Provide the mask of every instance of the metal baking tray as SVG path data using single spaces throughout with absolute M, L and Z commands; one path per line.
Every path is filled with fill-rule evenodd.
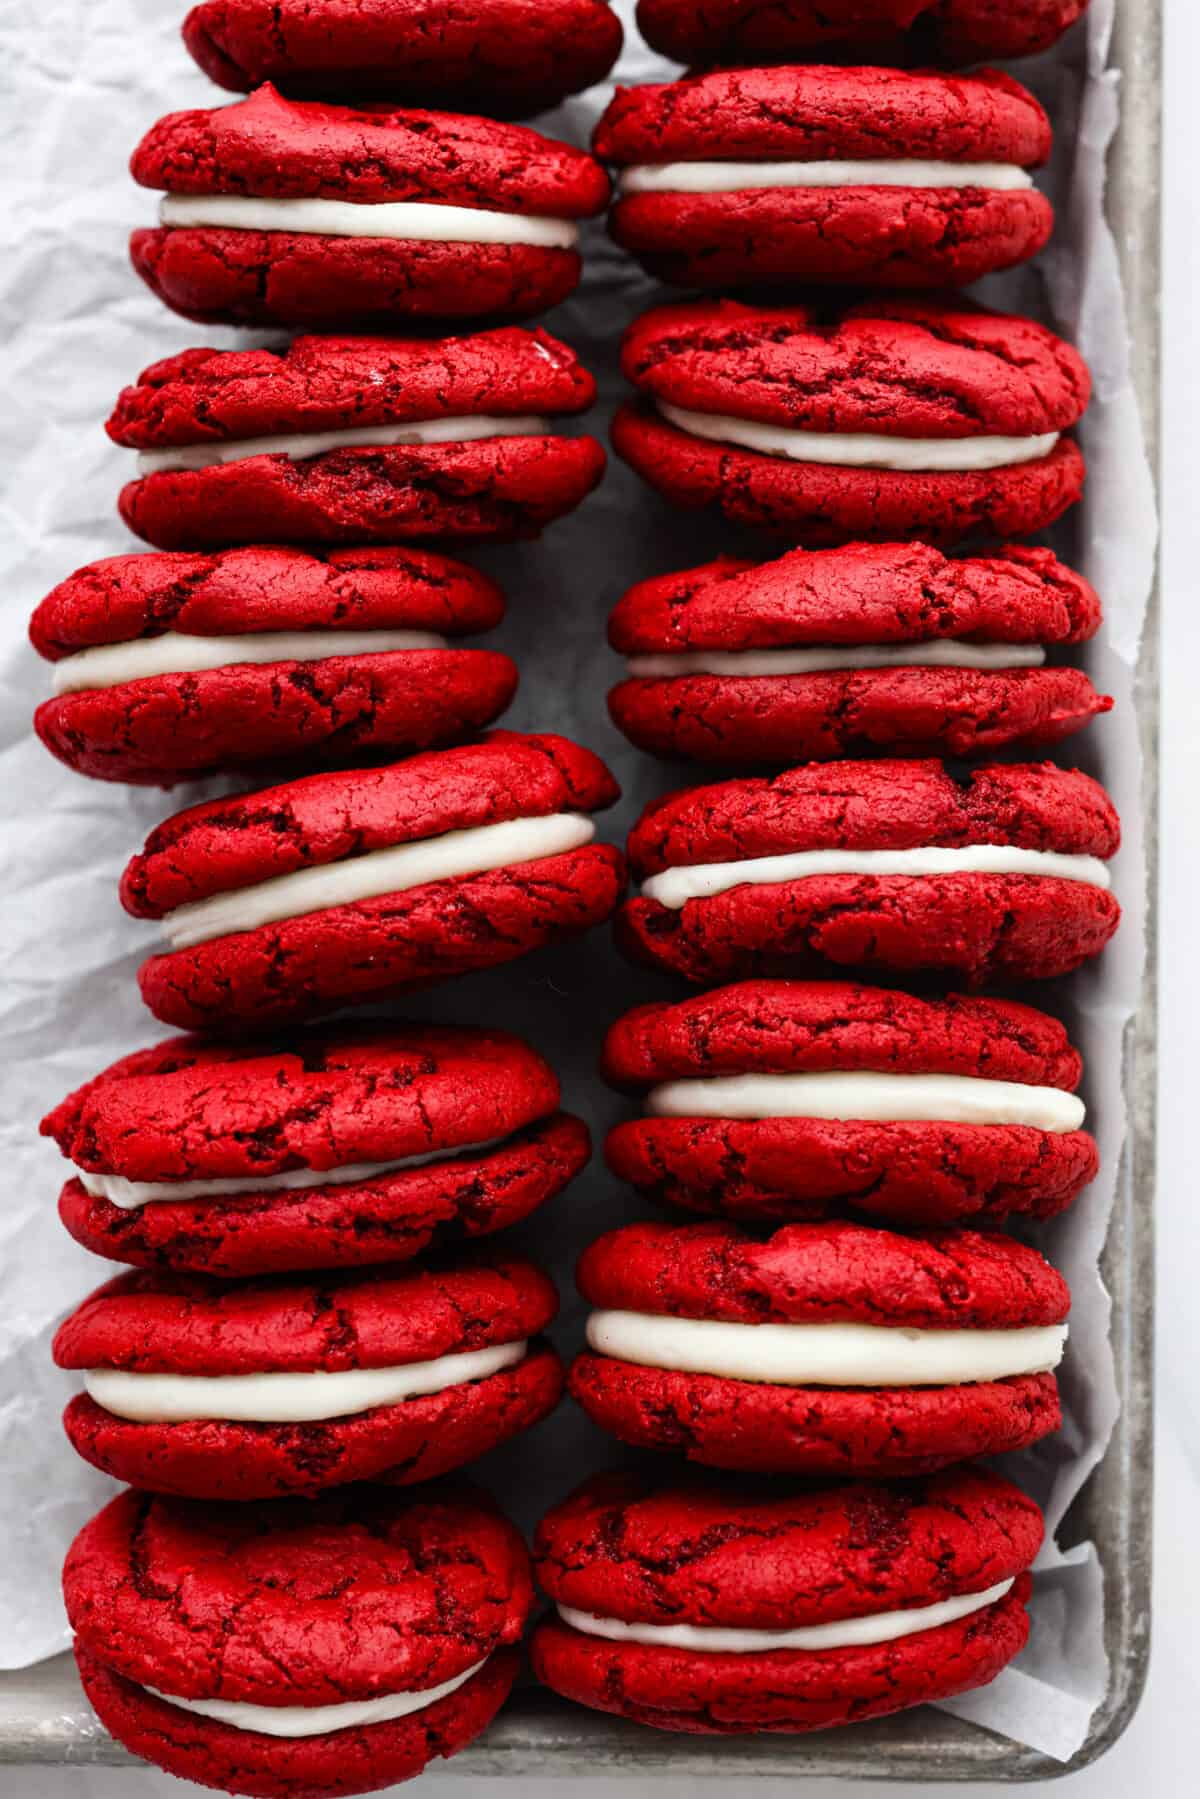
M 715 1740 L 668 1736 L 572 1706 L 530 1684 L 521 1689 L 487 1734 L 454 1759 L 453 1774 L 501 1777 L 542 1773 L 746 1777 L 820 1775 L 932 1780 L 1036 1780 L 1074 1771 L 1101 1756 L 1121 1735 L 1138 1704 L 1147 1672 L 1151 1573 L 1153 1221 L 1156 1005 L 1155 951 L 1158 611 L 1151 600 L 1136 679 L 1146 819 L 1148 953 L 1139 1013 L 1126 1032 L 1124 1051 L 1129 1123 L 1102 1269 L 1110 1294 L 1120 1416 L 1108 1451 L 1068 1516 L 1065 1538 L 1095 1542 L 1104 1571 L 1110 1683 L 1085 1742 L 1068 1765 L 929 1708 L 812 1736 Z M 617 741 L 604 712 L 605 671 L 597 666 L 606 611 L 629 579 L 737 548 L 728 530 L 701 519 L 672 519 L 617 465 L 592 505 L 611 508 L 611 567 L 580 566 L 569 520 L 535 548 L 506 549 L 482 558 L 504 582 L 512 600 L 504 643 L 523 666 L 553 657 L 554 678 L 539 672 L 506 721 L 516 728 L 569 728 L 611 760 L 625 788 L 625 802 L 603 835 L 617 839 L 663 777 Z M 598 1140 L 618 1109 L 594 1080 L 594 1055 L 606 1022 L 631 1003 L 653 996 L 654 978 L 621 967 L 601 931 L 585 944 L 464 983 L 407 1010 L 467 1022 L 493 1018 L 527 1032 L 563 1072 L 566 1103 L 588 1115 Z M 1135 382 L 1152 462 L 1158 443 L 1161 0 L 1125 0 L 1116 11 L 1112 60 L 1121 75 L 1122 124 L 1110 154 L 1108 212 L 1117 242 L 1131 320 Z M 0 1674 L 0 1763 L 123 1764 L 131 1758 L 99 1727 L 82 1695 L 69 1654 L 27 1669 Z M 533 1436 L 488 1458 L 481 1472 L 524 1526 L 572 1485 L 584 1469 L 621 1456 L 567 1406 Z M 601 1231 L 638 1214 L 637 1200 L 616 1190 L 597 1162 L 559 1203 L 512 1235 L 515 1248 L 536 1254 L 557 1272 L 565 1303 L 559 1340 L 565 1348 L 579 1338 L 582 1309 L 572 1298 L 570 1272 L 579 1249 Z M 596 343 L 575 302 L 548 323 L 579 348 L 600 379 L 603 402 L 621 391 L 614 342 Z M 646 302 L 631 274 L 630 314 Z M 544 1489 L 529 1494 L 531 1468 Z

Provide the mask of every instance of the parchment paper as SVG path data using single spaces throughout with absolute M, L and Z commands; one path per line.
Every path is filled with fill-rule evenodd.
M 74 1383 L 52 1370 L 47 1346 L 57 1319 L 113 1269 L 74 1246 L 55 1219 L 62 1161 L 35 1133 L 37 1119 L 67 1090 L 120 1054 L 163 1034 L 140 1005 L 133 976 L 152 934 L 120 911 L 115 892 L 120 868 L 154 822 L 207 790 L 189 786 L 168 797 L 87 782 L 57 765 L 31 736 L 28 717 L 49 684 L 23 633 L 33 603 L 77 564 L 134 546 L 113 511 L 128 461 L 100 429 L 118 388 L 150 361 L 196 342 L 237 340 L 174 320 L 141 286 L 126 265 L 126 231 L 151 219 L 155 202 L 127 179 L 125 161 L 141 133 L 165 110 L 221 101 L 189 61 L 176 35 L 183 8 L 151 0 L 46 0 L 34 9 L 10 7 L 0 23 L 0 138 L 8 171 L 0 302 L 7 352 L 0 374 L 0 557 L 6 600 L 0 668 L 0 781 L 7 810 L 7 874 L 0 888 L 0 1050 L 4 1079 L 0 1221 L 0 1508 L 8 1542 L 0 1566 L 0 1667 L 25 1666 L 67 1645 L 57 1574 L 67 1541 L 112 1488 L 70 1453 L 56 1418 Z M 1059 207 L 1059 235 L 1037 270 L 984 285 L 982 298 L 1052 317 L 1080 346 L 1092 365 L 1097 393 L 1082 433 L 1090 471 L 1086 502 L 1052 540 L 1092 578 L 1108 605 L 1105 633 L 1087 657 L 1096 684 L 1117 696 L 1116 711 L 1064 751 L 1106 782 L 1124 816 L 1125 845 L 1115 867 L 1124 928 L 1097 967 L 1025 997 L 1061 1012 L 1086 1055 L 1089 1119 L 1100 1140 L 1105 1172 L 1074 1209 L 1038 1238 L 1075 1289 L 1062 1435 L 1008 1467 L 1046 1506 L 1052 1532 L 1105 1447 L 1116 1413 L 1106 1301 L 1097 1269 L 1126 1121 L 1119 1080 L 1121 1032 L 1136 1000 L 1144 947 L 1138 754 L 1131 681 L 1154 558 L 1154 502 L 1127 369 L 1126 334 L 1115 256 L 1102 216 L 1104 158 L 1119 106 L 1115 77 L 1104 71 L 1114 0 L 1094 0 L 1085 30 L 1020 72 L 1052 107 L 1060 143 L 1046 181 Z M 615 462 L 600 493 L 538 544 L 480 554 L 510 593 L 510 615 L 498 639 L 521 663 L 522 689 L 506 723 L 569 732 L 607 756 L 626 794 L 603 834 L 619 840 L 648 797 L 691 778 L 633 753 L 608 723 L 603 697 L 618 669 L 602 637 L 606 613 L 631 581 L 727 551 L 769 554 L 772 547 L 706 518 L 676 516 Z M 457 984 L 406 1008 L 421 1017 L 512 1023 L 548 1053 L 563 1075 L 567 1104 L 587 1115 L 598 1138 L 627 1109 L 595 1081 L 595 1055 L 607 1022 L 632 1003 L 677 989 L 624 966 L 601 931 L 585 943 Z M 1014 1670 L 948 1709 L 1065 1760 L 1078 1746 L 1105 1685 L 1100 1568 L 1087 1545 L 1063 1555 L 1050 1543 L 1035 1597 L 1033 1642 Z M 534 1434 L 485 1461 L 482 1473 L 525 1526 L 583 1475 L 623 1455 L 568 1404 Z M 622 324 L 660 295 L 594 230 L 585 290 L 547 320 L 599 375 L 603 399 L 588 428 L 601 430 L 622 387 L 615 352 Z M 607 1178 L 598 1160 L 569 1193 L 509 1239 L 555 1269 L 565 1300 L 556 1339 L 567 1353 L 581 1341 L 582 1308 L 569 1277 L 577 1251 L 600 1231 L 640 1214 L 640 1204 Z M 600 88 L 549 117 L 546 128 L 582 143 L 608 95 Z M 668 74 L 632 31 L 620 73 L 627 82 Z

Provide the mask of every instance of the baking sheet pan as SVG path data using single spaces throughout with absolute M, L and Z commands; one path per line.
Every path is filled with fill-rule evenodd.
M 1119 1735 L 1137 1703 L 1145 1675 L 1149 1628 L 1151 1481 L 1152 1233 L 1155 1008 L 1152 897 L 1147 917 L 1149 955 L 1139 1011 L 1125 1036 L 1125 1085 L 1129 1123 L 1102 1270 L 1112 1301 L 1112 1332 L 1120 1414 L 1108 1451 L 1069 1513 L 1064 1538 L 1095 1543 L 1104 1576 L 1109 1688 L 1069 1769 L 1093 1759 Z M 1032 1779 L 1063 1773 L 1064 1764 L 938 1711 L 928 1709 L 821 1736 L 718 1741 L 667 1737 L 581 1710 L 530 1687 L 519 1694 L 489 1732 L 454 1761 L 455 1774 L 610 1773 L 738 1776 L 823 1774 L 932 1779 Z M 570 729 L 633 774 L 618 821 L 623 828 L 649 794 L 668 784 L 647 760 L 621 759 L 602 704 L 608 678 L 600 647 L 604 615 L 620 590 L 623 544 L 613 539 L 613 571 L 573 561 L 570 522 L 548 536 L 531 580 L 529 552 L 515 548 L 484 557 L 510 590 L 511 614 L 501 640 L 524 667 L 538 663 L 506 724 Z M 1119 253 L 1132 330 L 1134 375 L 1147 442 L 1157 442 L 1159 107 L 1161 36 L 1159 0 L 1125 0 L 1117 9 L 1112 60 L 1121 73 L 1122 124 L 1110 154 L 1108 211 Z M 515 1025 L 552 1054 L 573 1027 L 580 1039 L 567 1098 L 589 1114 L 598 1137 L 620 1108 L 589 1081 L 587 1063 L 607 1020 L 658 990 L 652 978 L 621 967 L 601 932 L 584 945 L 454 987 L 415 1010 L 467 1022 L 487 1017 Z M 127 1758 L 97 1725 L 81 1696 L 70 1658 L 65 1655 L 0 1677 L 0 1761 L 119 1763 Z M 564 1342 L 577 1337 L 580 1312 L 568 1289 L 573 1254 L 601 1230 L 639 1213 L 638 1202 L 615 1187 L 597 1161 L 582 1181 L 514 1240 L 554 1266 L 564 1288 Z M 636 573 L 683 566 L 737 545 L 714 520 L 672 518 L 619 466 L 604 490 L 614 532 L 653 537 L 652 559 Z M 1142 744 L 1148 874 L 1153 889 L 1157 722 L 1157 628 L 1152 602 L 1138 665 L 1137 702 Z M 553 1462 L 563 1473 L 543 1503 L 571 1484 L 571 1471 L 597 1461 L 595 1433 L 566 1406 L 554 1421 Z M 571 305 L 549 324 L 578 346 L 614 393 L 615 344 L 592 346 Z M 484 1472 L 499 1492 L 548 1451 L 549 1437 L 490 1457 Z M 646 302 L 631 273 L 630 313 Z M 114 547 L 80 545 L 79 559 Z M 126 820 L 130 848 L 140 827 Z

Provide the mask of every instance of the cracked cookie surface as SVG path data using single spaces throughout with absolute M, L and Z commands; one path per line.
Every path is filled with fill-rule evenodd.
M 1061 740 L 1112 706 L 1079 669 L 1057 666 L 968 668 L 903 664 L 901 647 L 962 642 L 967 657 L 977 644 L 1047 647 L 1084 642 L 1100 627 L 1100 602 L 1088 583 L 1043 549 L 1008 546 L 990 556 L 949 560 L 928 544 L 854 544 L 827 551 L 796 550 L 761 566 L 731 558 L 638 583 L 620 600 L 609 621 L 609 640 L 626 657 L 681 657 L 681 672 L 632 670 L 608 695 L 613 722 L 639 747 L 666 758 L 686 758 L 734 767 L 885 753 L 973 758 L 1010 747 L 1043 747 Z M 720 653 L 845 648 L 847 667 L 819 672 L 753 675 L 690 669 L 687 656 Z M 897 652 L 895 667 L 853 666 L 857 644 Z
M 1042 1543 L 1043 1527 L 1038 1507 L 1006 1479 L 967 1466 L 900 1488 L 865 1483 L 811 1490 L 713 1480 L 695 1475 L 661 1485 L 642 1473 L 613 1473 L 593 1477 L 540 1521 L 534 1544 L 536 1580 L 551 1599 L 597 1615 L 666 1624 L 681 1618 L 700 1626 L 771 1629 L 806 1626 L 937 1602 L 963 1591 L 983 1590 L 1029 1567 Z
M 120 513 L 134 532 L 161 550 L 213 549 L 271 541 L 300 544 L 366 544 L 437 540 L 500 540 L 537 535 L 545 524 L 581 503 L 604 473 L 604 451 L 593 438 L 529 434 L 440 443 L 333 448 L 299 460 L 275 451 L 193 469 L 155 469 L 127 483 L 119 498 Z M 152 365 L 120 395 L 106 429 L 125 448 L 149 452 L 314 432 L 335 432 L 475 415 L 556 418 L 584 411 L 595 398 L 595 382 L 567 347 L 543 331 L 505 327 L 464 336 L 428 340 L 374 337 L 297 337 L 285 349 L 190 350 Z
M 1038 1507 L 1003 1478 L 969 1466 L 897 1487 L 861 1483 L 814 1490 L 693 1477 L 660 1485 L 637 1473 L 595 1476 L 546 1516 L 537 1529 L 534 1553 L 538 1582 L 553 1600 L 578 1612 L 638 1625 L 785 1631 L 927 1606 L 1014 1580 L 1010 1596 L 956 1622 L 873 1645 L 809 1650 L 708 1651 L 603 1639 L 554 1616 L 538 1624 L 531 1647 L 535 1671 L 545 1683 L 577 1701 L 666 1729 L 693 1731 L 805 1730 L 854 1721 L 984 1684 L 1023 1645 L 1027 1631 L 1028 1569 L 1042 1543 L 1043 1525 Z
M 851 167 L 834 186 L 792 179 L 707 190 L 702 174 L 696 186 L 621 192 L 611 218 L 612 235 L 654 275 L 675 285 L 712 289 L 797 282 L 937 288 L 961 286 L 1035 255 L 1051 234 L 1054 209 L 1030 186 L 999 186 L 984 169 L 973 184 L 970 164 L 999 164 L 1031 171 L 1046 160 L 1052 143 L 1048 119 L 1034 97 L 1008 76 L 992 71 L 961 79 L 894 69 L 788 68 L 712 71 L 675 83 L 619 89 L 593 137 L 596 154 L 620 170 L 692 163 L 938 162 L 960 165 L 958 182 L 880 181 L 864 166 L 859 180 Z
M 355 903 L 330 906 L 151 957 L 139 974 L 143 995 L 155 1015 L 185 1028 L 243 1032 L 500 963 L 601 923 L 611 915 L 624 890 L 624 858 L 611 846 L 588 843 L 569 851 L 419 885 Z M 304 869 L 455 831 L 557 813 L 593 811 L 612 804 L 619 792 L 607 769 L 591 752 L 553 735 L 494 732 L 477 744 L 419 755 L 392 767 L 314 776 L 273 789 L 195 807 L 164 822 L 128 866 L 122 884 L 122 903 L 136 916 L 156 919 L 186 904 Z
M 135 1754 L 199 1783 L 267 1799 L 364 1792 L 416 1774 L 432 1758 L 453 1753 L 486 1726 L 513 1684 L 518 1643 L 532 1600 L 525 1545 L 482 1492 L 458 1482 L 413 1497 L 362 1488 L 308 1502 L 216 1507 L 125 1492 L 82 1529 L 67 1555 L 64 1592 L 84 1688 L 106 1727 Z M 153 1692 L 270 1706 L 339 1705 L 389 1692 L 433 1688 L 484 1661 L 484 1667 L 455 1692 L 406 1718 L 301 1739 L 269 1736 L 190 1712 Z
M 1061 435 L 1081 418 L 1091 393 L 1087 368 L 1072 348 L 1035 322 L 958 305 L 901 298 L 852 305 L 827 320 L 810 308 L 749 306 L 725 300 L 682 303 L 651 309 L 627 329 L 621 363 L 642 401 L 619 408 L 611 432 L 617 452 L 672 502 L 689 508 L 715 505 L 733 520 L 775 530 L 809 546 L 912 536 L 945 546 L 981 531 L 1004 539 L 1043 529 L 1079 498 L 1084 464 L 1075 442 L 1061 436 L 1038 456 L 982 468 L 899 469 L 769 454 L 698 436 L 655 410 L 660 406 L 796 431 L 942 443 L 992 437 L 1028 440 Z
M 516 691 L 517 669 L 508 656 L 451 643 L 445 647 L 373 652 L 368 647 L 309 660 L 238 663 L 234 647 L 227 667 L 136 677 L 113 685 L 69 690 L 40 704 L 33 720 L 40 739 L 63 763 L 95 778 L 164 786 L 230 767 L 312 764 L 402 754 L 458 740 L 491 723 Z M 79 569 L 42 601 L 29 627 L 35 648 L 53 663 L 106 644 L 149 643 L 166 632 L 198 637 L 283 632 L 349 632 L 430 631 L 454 637 L 495 627 L 503 616 L 503 596 L 490 578 L 460 562 L 416 549 L 336 550 L 323 557 L 287 548 L 256 547 L 213 555 L 149 554 L 114 557 Z
M 677 61 L 702 63 L 789 60 L 811 61 L 820 56 L 861 62 L 961 64 L 1029 55 L 1048 48 L 1085 12 L 1089 0 L 898 0 L 842 0 L 833 8 L 820 0 L 666 0 L 638 0 L 638 27 L 651 45 Z
M 940 971 L 978 985 L 992 979 L 1047 978 L 1070 970 L 1101 951 L 1118 926 L 1120 906 L 1109 888 L 1049 874 L 953 872 L 934 875 L 818 874 L 759 885 L 745 883 L 671 909 L 642 894 L 627 901 L 618 918 L 618 941 L 629 955 L 699 982 L 817 972 L 823 965 Z M 984 765 L 959 782 L 938 762 L 881 761 L 808 763 L 776 777 L 734 780 L 675 793 L 649 805 L 629 835 L 630 872 L 641 881 L 666 869 L 823 849 L 864 850 L 987 844 L 1108 859 L 1120 844 L 1120 823 L 1105 790 L 1084 773 L 1047 764 Z
M 1037 1252 L 1002 1236 L 953 1230 L 906 1234 L 843 1223 L 786 1225 L 765 1239 L 716 1223 L 681 1226 L 637 1224 L 608 1233 L 584 1252 L 577 1275 L 580 1291 L 595 1308 L 640 1316 L 715 1321 L 752 1328 L 764 1325 L 863 1324 L 900 1332 L 1021 1331 L 1061 1324 L 1071 1303 L 1066 1283 Z M 1026 1447 L 1059 1427 L 1061 1411 L 1053 1372 L 927 1385 L 844 1386 L 732 1377 L 631 1360 L 589 1348 L 577 1357 L 569 1373 L 569 1390 L 596 1424 L 630 1445 L 674 1452 L 709 1467 L 807 1476 L 853 1474 L 891 1477 L 927 1473 L 965 1459 Z
M 141 185 L 175 194 L 291 201 L 309 199 L 357 204 L 368 222 L 372 203 L 443 205 L 528 218 L 576 221 L 602 212 L 610 191 L 604 172 L 587 154 L 526 128 L 452 114 L 379 106 L 354 108 L 285 99 L 268 85 L 234 106 L 170 114 L 151 128 L 134 153 L 131 172 Z M 433 236 L 341 236 L 309 229 L 239 229 L 231 219 L 220 225 L 169 225 L 135 231 L 130 242 L 134 268 L 171 308 L 199 321 L 315 329 L 391 328 L 406 318 L 514 319 L 532 316 L 564 300 L 577 284 L 583 267 L 576 247 L 504 242 L 439 241 Z
M 186 15 L 183 38 L 194 59 L 216 83 L 240 91 L 269 79 L 291 94 L 383 99 L 392 103 L 435 104 L 504 117 L 525 117 L 548 109 L 570 94 L 601 80 L 615 61 L 622 43 L 622 26 L 606 0 L 450 0 L 325 0 L 317 12 L 307 0 L 203 0 Z
M 754 1326 L 770 1322 L 798 1324 L 853 1322 L 898 1329 L 941 1330 L 1016 1330 L 1062 1323 L 1071 1303 L 1065 1281 L 1037 1250 L 998 1234 L 950 1230 L 903 1234 L 852 1223 L 786 1225 L 763 1239 L 716 1221 L 682 1226 L 641 1222 L 608 1232 L 582 1253 L 577 1272 L 579 1289 L 591 1305 L 665 1316 L 722 1320 Z
M 78 1175 L 65 1184 L 59 1214 L 76 1240 L 114 1260 L 232 1277 L 407 1260 L 450 1237 L 489 1235 L 523 1218 L 567 1185 L 587 1161 L 591 1142 L 584 1122 L 558 1110 L 559 1084 L 551 1069 L 527 1044 L 504 1033 L 412 1024 L 391 1029 L 294 1038 L 288 1047 L 220 1048 L 183 1037 L 128 1056 L 62 1102 L 41 1125 L 79 1169 L 141 1182 L 270 1181 L 295 1170 L 354 1170 L 329 1184 L 172 1199 L 168 1195 L 131 1209 L 89 1192 Z M 389 1169 L 386 1164 L 414 1157 L 436 1158 L 425 1165 Z
M 500 1371 L 419 1397 L 327 1419 L 298 1423 L 261 1423 L 215 1419 L 149 1422 L 117 1416 L 83 1393 L 68 1403 L 63 1424 L 77 1453 L 104 1471 L 148 1490 L 204 1499 L 266 1499 L 373 1479 L 414 1484 L 462 1466 L 548 1415 L 562 1394 L 562 1370 L 557 1355 L 537 1337 L 558 1310 L 554 1286 L 532 1263 L 483 1258 L 467 1263 L 342 1275 L 333 1280 L 265 1279 L 231 1286 L 199 1276 L 130 1272 L 100 1288 L 60 1327 L 53 1349 L 58 1366 L 195 1377 L 396 1367 L 529 1338 L 525 1357 Z
M 1026 1125 L 770 1117 L 747 1118 L 648 1116 L 619 1123 L 609 1134 L 604 1149 L 611 1171 L 657 1201 L 749 1223 L 819 1218 L 846 1208 L 895 1223 L 942 1224 L 1000 1219 L 1009 1214 L 1046 1217 L 1065 1209 L 1098 1172 L 1098 1148 L 1086 1130 L 1053 1132 Z M 953 1075 L 1075 1090 L 1082 1066 L 1057 1019 L 1011 1002 L 961 997 L 934 1000 L 837 981 L 817 982 L 745 982 L 684 1001 L 640 1006 L 610 1027 L 601 1068 L 611 1085 L 640 1094 L 665 1081 L 839 1071 Z

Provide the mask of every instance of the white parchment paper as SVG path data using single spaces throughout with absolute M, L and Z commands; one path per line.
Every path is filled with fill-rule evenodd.
M 0 636 L 0 780 L 9 853 L 0 894 L 0 1049 L 4 1188 L 0 1209 L 0 1506 L 8 1551 L 0 1562 L 0 1667 L 26 1666 L 67 1645 L 57 1574 L 66 1543 L 111 1488 L 70 1453 L 56 1418 L 74 1384 L 53 1371 L 48 1344 L 58 1318 L 111 1272 L 65 1237 L 54 1212 L 63 1166 L 35 1123 L 62 1094 L 114 1058 L 163 1034 L 140 1006 L 133 974 L 151 939 L 116 903 L 117 875 L 152 824 L 205 791 L 192 786 L 167 797 L 86 782 L 58 766 L 30 735 L 29 714 L 49 685 L 23 634 L 30 609 L 47 589 L 82 562 L 134 547 L 113 510 L 127 461 L 100 429 L 118 388 L 149 362 L 194 342 L 237 340 L 172 318 L 138 284 L 125 259 L 128 228 L 151 220 L 155 203 L 124 172 L 132 145 L 164 110 L 220 102 L 177 39 L 183 9 L 153 0 L 50 0 L 19 10 L 12 2 L 0 17 L 0 141 L 6 170 L 0 265 L 0 557 L 6 606 Z M 1060 139 L 1047 182 L 1059 208 L 1059 235 L 1036 269 L 984 285 L 982 298 L 1049 316 L 1082 347 L 1097 388 L 1082 434 L 1089 465 L 1087 500 L 1050 540 L 1091 577 L 1107 603 L 1106 631 L 1087 657 L 1096 684 L 1116 697 L 1116 711 L 1064 752 L 1104 780 L 1123 814 L 1126 840 L 1114 872 L 1126 919 L 1100 965 L 1026 997 L 1063 1015 L 1086 1056 L 1086 1096 L 1105 1171 L 1072 1212 L 1037 1239 L 1069 1278 L 1076 1297 L 1063 1388 L 1068 1421 L 1061 1435 L 1008 1467 L 1045 1504 L 1052 1533 L 1104 1450 L 1116 1415 L 1107 1300 L 1097 1270 L 1126 1122 L 1119 1077 L 1121 1034 L 1136 1001 L 1144 950 L 1138 742 L 1132 706 L 1133 670 L 1153 570 L 1154 502 L 1128 373 L 1126 328 L 1113 245 L 1103 222 L 1104 161 L 1120 98 L 1105 65 L 1114 0 L 1094 0 L 1087 22 L 1057 51 L 1020 70 L 1052 108 Z M 480 554 L 510 592 L 510 615 L 498 639 L 522 664 L 522 690 L 506 723 L 573 733 L 609 758 L 626 793 L 608 834 L 618 839 L 650 796 L 689 778 L 636 755 L 609 726 L 603 696 L 617 670 L 602 639 L 606 613 L 631 581 L 727 551 L 770 554 L 770 546 L 710 519 L 674 516 L 617 463 L 599 494 L 539 544 Z M 675 989 L 622 965 L 602 931 L 584 944 L 450 987 L 407 1010 L 462 1022 L 513 1020 L 562 1072 L 568 1102 L 601 1133 L 627 1109 L 597 1085 L 593 1063 L 604 1028 L 626 1006 Z M 1050 1541 L 1035 1595 L 1032 1645 L 1012 1671 L 947 1709 L 1063 1760 L 1077 1749 L 1106 1684 L 1100 1566 L 1086 1544 L 1063 1555 Z M 601 430 L 622 388 L 615 352 L 623 323 L 660 295 L 595 231 L 585 289 L 548 321 L 599 375 L 602 399 L 589 428 Z M 622 1455 L 567 1405 L 530 1439 L 488 1457 L 483 1474 L 525 1526 L 592 1468 Z M 594 1165 L 567 1195 L 512 1239 L 555 1269 L 564 1297 L 559 1343 L 568 1353 L 580 1343 L 582 1311 L 569 1277 L 580 1247 L 641 1209 Z M 551 116 L 546 128 L 582 143 L 608 95 L 600 88 Z M 668 74 L 631 29 L 620 76 L 636 81 Z

